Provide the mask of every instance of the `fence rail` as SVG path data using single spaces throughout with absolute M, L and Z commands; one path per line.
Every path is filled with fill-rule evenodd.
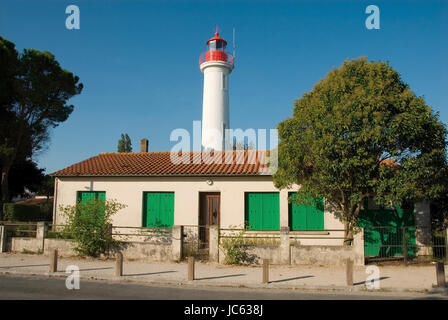
M 2 225 L 6 227 L 6 233 L 8 237 L 36 237 L 37 231 L 37 223 L 35 222 L 18 222 L 4 221 L 0 221 L 0 225 Z
M 364 228 L 365 257 L 367 262 L 376 262 L 396 260 L 402 260 L 406 263 L 419 262 L 423 260 L 438 261 L 447 259 L 447 251 L 448 245 L 447 241 L 446 230 L 441 231 L 433 230 L 429 227 L 423 227 L 407 226 L 403 227 L 389 226 L 369 226 Z

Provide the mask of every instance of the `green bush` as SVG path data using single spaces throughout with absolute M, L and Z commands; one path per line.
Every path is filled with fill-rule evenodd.
M 102 254 L 106 254 L 119 243 L 113 239 L 111 230 L 112 222 L 111 217 L 126 206 L 113 200 L 106 200 L 105 202 L 100 199 L 92 199 L 84 203 L 80 202 L 73 206 L 60 206 L 66 219 L 66 225 L 63 233 L 72 237 L 76 244 L 74 249 L 79 255 L 96 257 Z
M 51 220 L 51 211 L 48 206 L 46 208 L 42 208 L 40 205 L 32 204 L 8 203 L 3 203 L 3 213 L 2 220 L 13 221 L 47 221 Z
M 42 221 L 51 221 L 53 213 L 53 204 L 50 200 L 50 202 L 38 205 L 38 204 L 9 203 L 4 203 L 2 207 L 2 213 L 0 217 L 0 221 L 6 220 L 9 221 L 19 221 L 23 222 Z

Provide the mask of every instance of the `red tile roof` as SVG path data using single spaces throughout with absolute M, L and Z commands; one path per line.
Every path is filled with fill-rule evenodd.
M 50 175 L 57 176 L 171 176 L 186 175 L 190 176 L 209 175 L 227 176 L 236 175 L 271 175 L 267 164 L 266 155 L 269 155 L 269 151 L 246 150 L 230 151 L 200 152 L 187 152 L 183 153 L 173 152 L 150 152 L 128 153 L 101 153 L 97 156 L 88 159 L 53 173 Z

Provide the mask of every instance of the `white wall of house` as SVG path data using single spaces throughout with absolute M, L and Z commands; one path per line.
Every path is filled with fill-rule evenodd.
M 271 176 L 236 177 L 190 177 L 186 176 L 182 177 L 69 177 L 57 178 L 55 197 L 55 224 L 64 224 L 64 220 L 60 206 L 75 205 L 78 191 L 106 191 L 106 199 L 114 199 L 128 206 L 113 217 L 113 226 L 141 227 L 143 211 L 143 192 L 174 192 L 174 225 L 199 225 L 199 196 L 201 192 L 220 192 L 221 201 L 220 214 L 220 228 L 240 228 L 244 226 L 245 220 L 245 192 L 279 192 L 280 208 L 280 227 L 288 227 L 288 193 L 296 191 L 298 186 L 288 189 L 279 190 L 275 187 Z M 290 232 L 298 237 L 297 241 L 303 245 L 343 245 L 343 239 L 329 239 L 336 237 L 343 237 L 343 223 L 335 217 L 326 204 L 324 218 L 324 228 L 331 231 Z M 429 219 L 429 206 L 425 204 L 416 204 L 415 209 L 417 226 L 427 226 Z M 213 181 L 212 185 L 206 184 L 209 179 Z
M 143 193 L 148 191 L 175 192 L 174 225 L 197 225 L 199 220 L 199 192 L 220 192 L 221 200 L 221 228 L 244 227 L 245 211 L 245 192 L 279 192 L 280 198 L 280 227 L 288 227 L 288 192 L 297 191 L 297 185 L 288 190 L 284 189 L 279 191 L 274 185 L 271 176 L 235 177 L 96 177 L 92 178 L 84 177 L 69 177 L 57 178 L 57 195 L 55 199 L 56 217 L 55 224 L 63 224 L 63 219 L 59 205 L 75 205 L 78 191 L 106 191 L 106 199 L 114 199 L 128 206 L 122 210 L 114 217 L 113 224 L 119 226 L 133 226 L 138 227 L 142 226 L 143 202 Z M 325 218 L 324 223 L 325 229 L 342 229 L 344 225 L 329 212 L 325 212 Z M 209 186 L 206 181 L 210 179 L 214 182 Z

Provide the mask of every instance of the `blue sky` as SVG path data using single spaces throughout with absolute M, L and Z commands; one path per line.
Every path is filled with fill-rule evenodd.
M 34 159 L 50 173 L 103 152 L 115 152 L 120 133 L 128 133 L 133 143 L 134 151 L 139 151 L 140 138 L 150 139 L 150 151 L 169 151 L 175 143 L 169 140 L 170 132 L 177 127 L 192 131 L 192 121 L 201 119 L 202 97 L 202 75 L 198 67 L 198 57 L 205 49 L 205 43 L 213 34 L 215 26 L 219 25 L 221 37 L 232 43 L 232 28 L 236 29 L 237 50 L 234 70 L 230 77 L 230 123 L 232 128 L 275 128 L 278 123 L 292 115 L 293 101 L 309 90 L 334 67 L 340 66 L 345 59 L 366 56 L 370 60 L 389 61 L 416 94 L 425 97 L 427 103 L 440 113 L 441 120 L 448 124 L 448 39 L 448 1 L 379 1 L 375 0 L 331 1 L 70 1 L 36 1 L 2 0 L 0 4 L 0 35 L 15 43 L 18 49 L 31 48 L 51 51 L 63 67 L 78 75 L 85 86 L 82 94 L 71 99 L 76 108 L 68 120 L 52 131 L 50 143 L 46 151 Z M 365 9 L 372 3 L 380 8 L 380 30 L 368 30 L 365 26 Z M 66 17 L 65 8 L 71 4 L 78 5 L 80 10 L 80 30 L 68 30 L 65 26 Z

